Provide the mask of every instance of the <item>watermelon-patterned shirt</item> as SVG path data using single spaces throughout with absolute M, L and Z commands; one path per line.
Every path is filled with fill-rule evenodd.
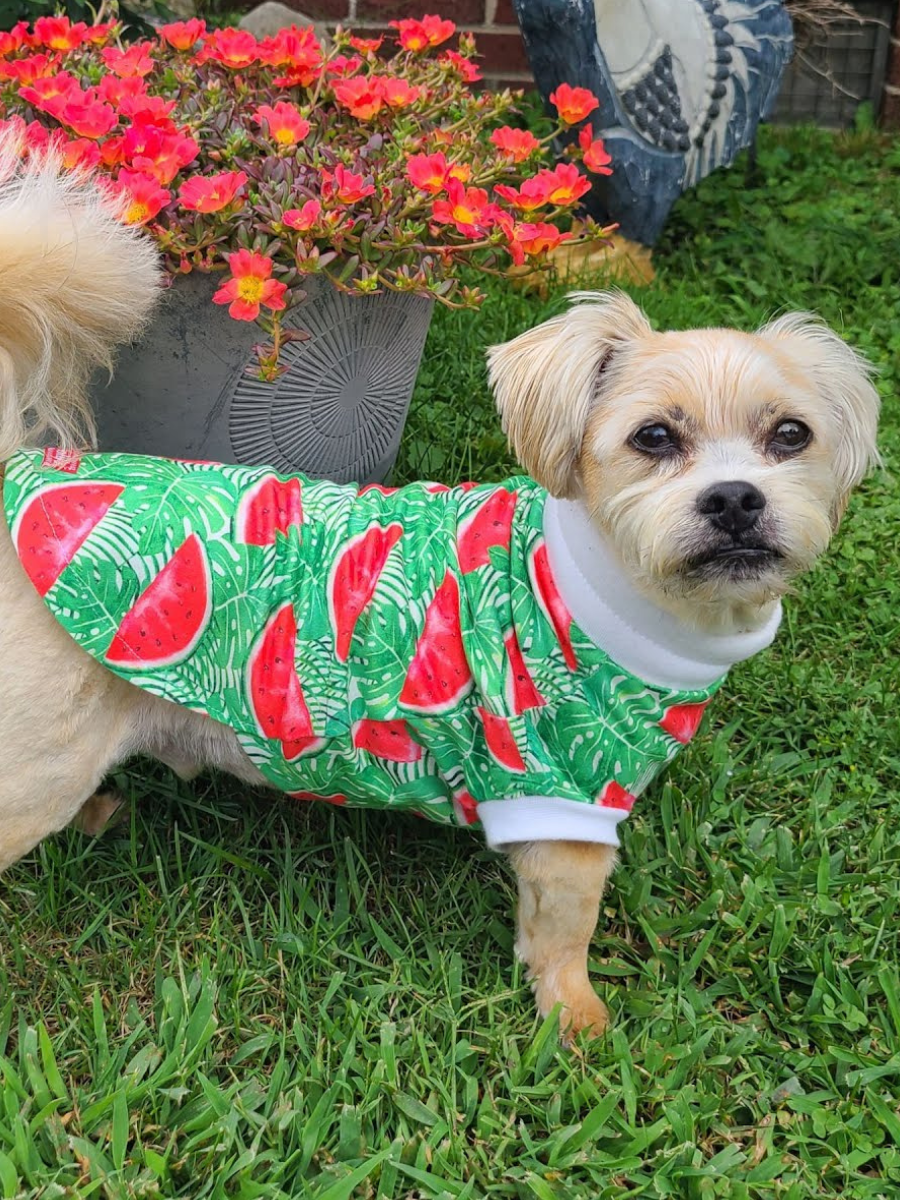
M 417 483 L 398 490 L 349 486 L 279 475 L 267 469 L 106 454 L 73 457 L 53 451 L 22 451 L 7 464 L 4 487 L 5 512 L 20 561 L 54 616 L 81 647 L 127 681 L 233 728 L 245 753 L 275 787 L 294 796 L 407 810 L 442 821 L 484 826 L 490 844 L 559 838 L 617 843 L 616 826 L 648 783 L 692 736 L 728 666 L 767 644 L 777 628 L 777 612 L 764 630 L 723 639 L 699 638 L 634 593 L 579 505 L 554 500 L 527 477 L 484 486 Z

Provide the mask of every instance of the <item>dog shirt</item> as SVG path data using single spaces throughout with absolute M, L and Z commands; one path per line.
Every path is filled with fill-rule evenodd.
M 527 477 L 483 486 L 418 483 L 399 489 L 332 484 L 258 468 L 109 454 L 77 456 L 39 450 L 19 452 L 6 466 L 4 490 L 5 513 L 22 567 L 60 624 L 83 649 L 128 682 L 233 728 L 243 750 L 272 785 L 295 797 L 406 810 L 445 822 L 483 826 L 490 845 L 563 838 L 619 845 L 615 828 L 650 781 L 692 736 L 729 666 L 770 643 L 778 626 L 778 610 L 761 630 L 729 637 L 700 636 L 637 594 L 579 503 L 555 500 Z

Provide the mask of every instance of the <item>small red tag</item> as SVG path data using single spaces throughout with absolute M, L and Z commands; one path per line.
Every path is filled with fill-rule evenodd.
M 81 456 L 74 450 L 65 450 L 55 447 L 49 447 L 44 450 L 42 462 L 42 467 L 49 468 L 71 474 L 77 473 L 81 463 Z

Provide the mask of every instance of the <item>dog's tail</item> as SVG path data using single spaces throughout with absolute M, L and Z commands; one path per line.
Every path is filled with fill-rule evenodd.
M 148 316 L 159 291 L 159 261 L 150 239 L 121 221 L 114 202 L 83 174 L 66 173 L 52 155 L 22 162 L 14 136 L 0 137 L 0 464 L 20 446 L 52 439 L 65 447 L 90 445 L 94 435 L 94 423 L 87 397 L 88 380 L 97 366 L 111 368 L 113 347 L 137 334 Z

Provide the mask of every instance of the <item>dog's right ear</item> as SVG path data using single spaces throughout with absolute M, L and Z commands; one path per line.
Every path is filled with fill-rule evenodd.
M 488 349 L 489 378 L 504 430 L 517 457 L 529 474 L 555 496 L 569 496 L 577 492 L 577 463 L 589 416 L 598 398 L 602 370 L 618 346 L 653 332 L 645 316 L 629 297 L 620 291 L 572 293 L 573 308 L 507 342 Z

